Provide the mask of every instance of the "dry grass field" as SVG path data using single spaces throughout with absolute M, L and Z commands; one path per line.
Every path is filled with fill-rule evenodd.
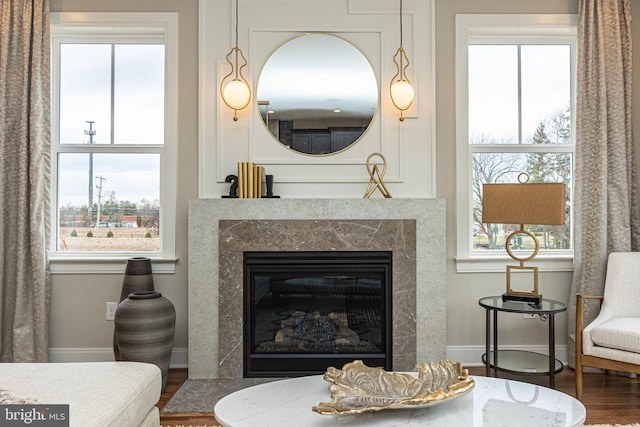
M 61 251 L 67 251 L 159 251 L 160 239 L 156 231 L 149 228 L 98 228 L 98 234 L 96 237 L 96 229 L 88 227 L 60 227 L 58 246 Z M 93 233 L 93 237 L 86 237 L 89 232 Z M 106 237 L 110 231 L 114 237 Z M 78 236 L 71 236 L 74 230 Z M 152 237 L 146 237 L 148 232 Z

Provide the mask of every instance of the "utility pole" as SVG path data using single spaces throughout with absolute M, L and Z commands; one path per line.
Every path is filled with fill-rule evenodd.
M 98 199 L 97 212 L 95 230 L 96 230 L 95 235 L 95 237 L 98 237 L 98 233 L 100 221 L 101 202 L 102 194 L 103 183 L 107 179 L 101 176 L 97 176 L 96 181 L 100 183 L 96 183 L 96 187 L 98 190 Z
M 93 209 L 93 154 L 91 151 L 89 154 L 89 168 L 88 191 L 88 210 L 87 215 L 88 221 L 90 221 L 92 209 Z M 93 125 L 96 121 L 86 121 L 86 123 L 89 123 L 89 130 L 85 130 L 84 133 L 85 135 L 89 135 L 89 140 L 88 144 L 94 144 L 93 136 L 97 133 L 93 129 Z

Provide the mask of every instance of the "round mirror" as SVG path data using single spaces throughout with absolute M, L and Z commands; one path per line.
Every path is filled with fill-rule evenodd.
M 313 155 L 324 155 L 338 152 L 350 146 L 363 135 L 371 123 L 378 104 L 378 87 L 374 72 L 369 62 L 357 48 L 340 37 L 328 34 L 308 34 L 292 39 L 276 50 L 266 62 L 259 77 L 256 94 L 257 106 L 266 128 L 276 140 L 296 152 Z

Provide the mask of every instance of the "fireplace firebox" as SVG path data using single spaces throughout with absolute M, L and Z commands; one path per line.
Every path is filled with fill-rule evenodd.
M 244 377 L 288 377 L 324 373 L 329 366 L 341 367 L 345 363 L 358 359 L 371 366 L 392 370 L 392 330 L 391 323 L 392 253 L 385 251 L 352 251 L 294 252 L 244 252 L 244 329 L 243 333 Z

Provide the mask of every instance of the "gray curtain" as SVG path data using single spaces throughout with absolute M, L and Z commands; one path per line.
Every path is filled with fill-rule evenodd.
M 2 260 L 0 275 L 0 362 L 26 362 L 47 361 L 50 290 L 47 254 L 49 242 L 50 87 L 49 0 L 0 0 L 0 256 Z
M 582 293 L 602 295 L 608 254 L 615 251 L 638 251 L 640 247 L 640 216 L 638 206 L 637 182 L 631 118 L 632 92 L 631 8 L 629 0 L 579 0 L 577 84 L 576 144 L 574 203 L 574 272 L 568 310 L 569 362 L 574 367 L 575 347 L 575 294 Z M 585 305 L 585 322 L 589 323 L 598 313 L 599 305 Z

